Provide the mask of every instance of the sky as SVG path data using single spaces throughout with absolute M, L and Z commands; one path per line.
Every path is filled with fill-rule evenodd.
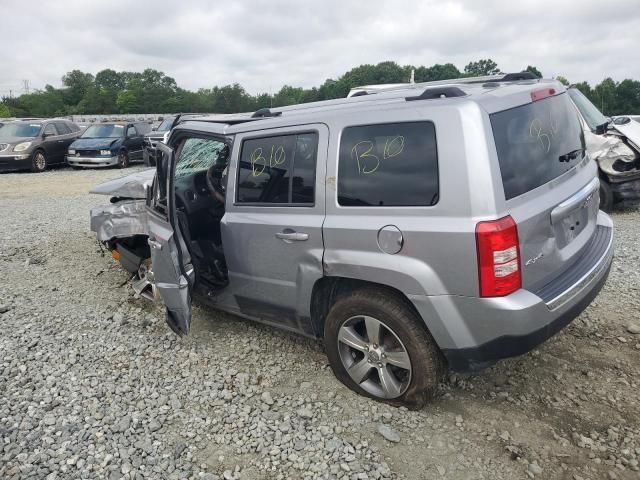
M 175 78 L 179 86 L 192 90 L 239 82 L 249 93 L 276 92 L 284 84 L 303 87 L 319 86 L 326 78 L 335 78 L 357 65 L 391 60 L 403 65 L 429 65 L 451 62 L 461 69 L 470 61 L 491 57 L 504 72 L 519 71 L 532 64 L 547 77 L 561 75 L 573 82 L 585 80 L 593 84 L 609 76 L 618 81 L 627 78 L 640 79 L 640 0 L 617 0 L 614 4 L 597 0 L 499 0 L 422 1 L 274 0 L 199 1 L 139 0 L 58 0 L 33 3 L 11 0 L 0 0 L 0 17 L 3 25 L 0 46 L 0 95 L 24 93 L 27 84 L 31 91 L 49 84 L 59 88 L 63 74 L 76 68 L 94 74 L 103 69 L 140 71 L 149 66 Z

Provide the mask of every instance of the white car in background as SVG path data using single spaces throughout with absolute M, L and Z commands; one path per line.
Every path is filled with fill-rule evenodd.
M 568 92 L 578 112 L 583 127 L 588 154 L 598 163 L 600 174 L 600 205 L 602 210 L 610 211 L 616 203 L 627 201 L 636 202 L 640 200 L 640 123 L 633 121 L 632 116 L 618 116 L 613 119 L 604 116 L 590 100 L 575 87 L 570 87 Z

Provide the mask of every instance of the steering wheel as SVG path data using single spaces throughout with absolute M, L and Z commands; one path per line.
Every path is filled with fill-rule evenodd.
M 229 148 L 226 144 L 218 153 L 217 158 L 207 171 L 206 176 L 206 183 L 213 197 L 224 205 L 226 192 L 223 180 L 224 174 L 227 167 L 227 161 L 229 154 Z
M 225 167 L 221 170 L 219 165 L 214 164 L 207 170 L 206 177 L 206 183 L 213 197 L 220 203 L 224 204 L 225 200 L 225 196 L 226 192 L 222 184 L 222 180 L 223 172 Z

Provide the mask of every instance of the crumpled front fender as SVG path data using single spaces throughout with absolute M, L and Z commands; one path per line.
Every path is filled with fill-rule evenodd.
M 108 205 L 99 206 L 91 209 L 90 216 L 90 227 L 92 231 L 96 232 L 98 240 L 104 242 L 116 238 L 122 238 L 131 237 L 137 235 L 148 235 L 148 226 L 146 204 L 146 200 L 127 200 Z

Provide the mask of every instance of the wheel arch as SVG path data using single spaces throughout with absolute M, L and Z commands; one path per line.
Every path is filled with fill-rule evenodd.
M 310 309 L 312 328 L 315 335 L 321 339 L 324 335 L 324 330 L 325 320 L 333 304 L 340 298 L 354 291 L 366 288 L 374 288 L 383 291 L 385 291 L 399 299 L 421 319 L 426 329 L 429 330 L 429 327 L 412 302 L 403 292 L 396 288 L 388 285 L 361 279 L 338 276 L 324 276 L 316 281 L 312 290 Z
M 45 154 L 46 157 L 48 154 L 47 150 L 46 149 L 43 145 L 37 145 L 39 146 L 35 147 L 31 155 L 32 160 L 38 152 L 41 152 Z

